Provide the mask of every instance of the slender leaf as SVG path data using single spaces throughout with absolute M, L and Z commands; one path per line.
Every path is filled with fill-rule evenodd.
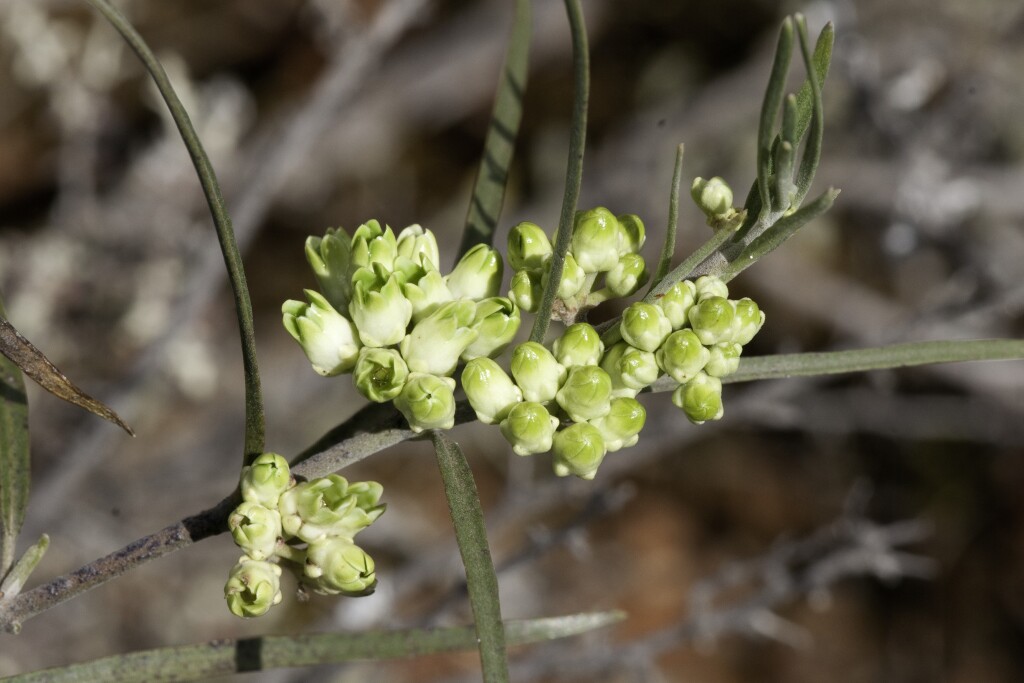
M 807 140 L 796 179 L 796 191 L 793 201 L 793 206 L 800 206 L 810 188 L 820 161 L 824 124 L 824 117 L 821 90 L 816 73 L 816 66 L 809 50 L 806 21 L 802 14 L 796 14 L 796 22 L 801 52 L 808 75 L 806 82 L 810 87 L 812 106 L 812 118 Z
M 1 679 L 7 683 L 82 683 L 100 681 L 107 683 L 170 683 L 192 681 L 220 675 L 363 660 L 385 660 L 476 648 L 476 631 L 472 626 L 434 629 L 415 629 L 385 632 L 331 633 L 290 636 L 268 636 L 244 639 L 221 639 L 201 644 L 147 650 L 95 660 L 90 662 L 24 674 Z M 521 645 L 569 637 L 612 625 L 625 617 L 621 612 L 601 612 L 540 619 L 506 622 L 505 629 L 510 645 Z
M 505 637 L 501 614 L 497 579 L 489 549 L 482 509 L 472 473 L 460 447 L 443 432 L 434 431 L 433 441 L 460 552 L 466 572 L 467 587 L 479 641 L 479 649 L 485 683 L 508 682 L 508 670 Z
M 573 50 L 574 91 L 569 150 L 564 194 L 559 224 L 550 265 L 549 275 L 535 319 L 530 337 L 532 341 L 543 342 L 549 325 L 557 289 L 563 272 L 565 256 L 570 245 L 576 209 L 580 191 L 587 122 L 587 113 L 589 97 L 589 49 L 582 8 L 579 0 L 564 0 L 569 19 Z
M 677 282 L 690 276 L 698 266 L 730 239 L 735 231 L 727 229 L 719 229 L 707 241 L 700 246 L 666 276 L 662 280 L 656 287 L 652 288 L 644 298 L 645 302 L 650 303 L 662 296 Z
M 819 91 L 823 88 L 830 66 L 835 35 L 833 23 L 829 22 L 824 27 L 818 37 L 811 59 L 817 79 L 817 86 Z M 808 78 L 802 85 L 796 96 L 797 102 L 796 121 L 794 131 L 794 145 L 801 140 L 811 122 L 814 106 L 814 96 L 808 70 Z
M 671 267 L 671 262 L 674 257 L 677 231 L 679 199 L 684 155 L 684 144 L 680 143 L 677 148 L 670 193 L 670 199 L 667 228 L 664 242 L 657 268 L 652 279 L 649 292 L 654 290 L 668 274 Z
M 0 580 L 4 577 L 14 562 L 17 537 L 23 523 L 29 495 L 30 461 L 27 400 L 22 372 L 16 363 L 6 357 L 0 357 Z M 0 317 L 5 314 L 0 300 Z
M 0 583 L 0 605 L 18 595 L 30 576 L 45 554 L 49 545 L 49 538 L 48 534 L 42 534 L 38 541 L 26 550 Z
M 4 356 L 49 393 L 118 425 L 130 435 L 134 436 L 133 431 L 112 409 L 87 394 L 76 386 L 62 373 L 27 339 L 18 332 L 11 323 L 4 318 L 0 318 L 0 351 Z M 5 385 L 9 387 L 7 394 L 13 400 L 17 400 L 14 385 L 7 381 L 8 374 L 5 370 Z
M 771 173 L 771 150 L 773 142 L 776 117 L 783 100 L 786 82 L 793 46 L 793 23 L 791 18 L 787 17 L 781 27 L 775 54 L 761 110 L 758 132 L 757 169 L 757 181 L 762 211 L 766 211 L 771 204 L 769 193 L 769 177 Z
M 531 26 L 530 0 L 516 0 L 515 14 L 496 95 L 489 128 L 485 139 L 483 155 L 479 166 L 458 256 L 460 257 L 477 243 L 493 243 L 493 235 L 500 215 L 508 180 L 508 175 L 522 114 L 522 105 L 528 77 L 528 61 Z
M 247 461 L 264 450 L 265 423 L 261 387 L 257 360 L 251 303 L 241 257 L 236 242 L 229 215 L 211 162 L 187 114 L 162 66 L 146 43 L 126 18 L 107 0 L 87 0 L 109 21 L 136 53 L 147 70 L 165 101 L 195 168 L 210 210 L 231 283 L 240 333 L 244 367 L 246 403 L 245 456 Z

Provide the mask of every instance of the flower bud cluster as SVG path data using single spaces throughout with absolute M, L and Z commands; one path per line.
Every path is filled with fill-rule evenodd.
M 361 225 L 350 237 L 343 229 L 330 230 L 322 237 L 308 237 L 305 252 L 322 291 L 306 290 L 307 302 L 289 300 L 282 306 L 284 328 L 301 344 L 315 371 L 326 377 L 351 372 L 356 387 L 370 402 L 394 401 L 414 431 L 453 427 L 455 410 L 453 373 L 460 362 L 497 356 L 510 344 L 520 325 L 520 309 L 508 298 L 497 296 L 504 271 L 500 253 L 484 244 L 470 249 L 447 276 L 440 273 L 438 244 L 432 232 L 414 224 L 397 234 L 374 220 Z
M 630 296 L 646 283 L 649 277 L 644 260 L 639 251 L 645 240 L 644 224 L 636 215 L 628 214 L 616 216 L 603 206 L 576 213 L 570 248 L 566 255 L 556 296 L 562 302 L 555 312 L 564 311 L 563 319 L 572 319 L 580 309 L 591 307 L 611 298 Z M 510 285 L 509 297 L 523 310 L 536 312 L 540 304 L 541 294 L 549 276 L 553 250 L 551 242 L 544 230 L 534 223 L 524 222 L 512 227 L 508 239 L 508 260 L 514 272 Z M 598 277 L 603 274 L 603 288 L 594 290 Z
M 573 475 L 592 480 L 606 453 L 635 445 L 646 418 L 646 411 L 633 395 L 615 395 L 612 377 L 600 365 L 605 350 L 599 334 L 591 325 L 581 322 L 569 326 L 550 348 L 536 342 L 524 342 L 513 350 L 510 368 L 511 378 L 493 359 L 479 358 L 467 363 L 461 378 L 466 395 L 478 418 L 488 424 L 497 424 L 516 454 L 526 456 L 553 450 L 553 468 L 559 476 Z
M 231 570 L 224 595 L 230 611 L 240 617 L 260 616 L 281 601 L 280 578 L 282 574 L 281 562 L 292 568 L 304 585 L 321 594 L 367 595 L 374 590 L 376 579 L 372 557 L 354 543 L 354 536 L 375 521 L 386 509 L 379 501 L 384 489 L 376 482 L 350 482 L 336 473 L 310 481 L 297 483 L 291 476 L 287 461 L 276 453 L 263 453 L 242 470 L 240 486 L 243 501 L 229 516 L 228 525 L 235 542 L 245 554 Z

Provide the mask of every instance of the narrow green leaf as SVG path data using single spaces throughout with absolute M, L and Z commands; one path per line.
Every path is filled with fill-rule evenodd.
M 473 246 L 479 243 L 491 244 L 503 203 L 508 180 L 508 173 L 521 120 L 523 99 L 528 78 L 528 61 L 531 26 L 530 0 L 516 0 L 515 14 L 496 95 L 489 128 L 485 139 L 483 155 L 479 166 L 458 256 L 462 256 Z
M 479 649 L 485 683 L 508 682 L 508 670 L 505 637 L 500 608 L 498 584 L 489 549 L 482 509 L 472 473 L 460 447 L 443 432 L 434 431 L 433 441 L 460 552 L 466 572 L 467 586 L 479 640 Z
M 108 683 L 178 683 L 237 673 L 357 661 L 393 659 L 476 648 L 477 635 L 473 626 L 435 629 L 413 629 L 387 632 L 331 633 L 290 636 L 268 636 L 243 639 L 221 639 L 201 644 L 155 649 L 104 658 L 85 663 L 39 671 L 0 679 L 8 683 L 73 683 L 101 681 Z M 510 645 L 521 645 L 569 637 L 612 625 L 625 617 L 621 612 L 600 612 L 530 620 L 505 622 L 505 631 Z
M 28 410 L 23 375 L 17 364 L 6 357 L 0 357 L 0 580 L 4 577 L 14 562 L 17 537 L 23 523 L 29 495 L 30 461 L 28 426 Z M 0 300 L 0 317 L 5 314 Z
M 823 89 L 830 65 L 835 34 L 833 25 L 829 21 L 819 34 L 811 60 L 817 79 L 817 86 L 819 90 Z M 807 130 L 812 118 L 814 105 L 814 99 L 811 80 L 807 79 L 802 85 L 797 95 L 797 109 L 796 122 L 794 130 L 794 141 L 799 142 Z
M 758 132 L 757 177 L 758 190 L 763 213 L 772 205 L 769 194 L 769 178 L 771 174 L 771 150 L 773 143 L 776 117 L 783 100 L 785 85 L 793 48 L 793 21 L 788 16 L 782 24 L 760 115 Z
M 236 242 L 228 212 L 212 165 L 185 109 L 179 99 L 162 66 L 146 43 L 126 18 L 107 0 L 87 0 L 108 20 L 137 54 L 165 101 L 191 158 L 208 204 L 232 287 L 240 333 L 245 377 L 246 424 L 244 449 L 246 462 L 264 450 L 265 421 L 254 334 L 252 309 L 242 261 Z
M 579 0 L 564 0 L 569 19 L 573 50 L 574 91 L 569 150 L 564 194 L 559 224 L 550 265 L 550 271 L 530 336 L 530 340 L 543 343 L 549 325 L 557 289 L 563 272 L 565 256 L 569 249 L 580 190 L 587 123 L 587 113 L 589 97 L 589 49 L 582 9 Z
M 42 534 L 38 541 L 26 550 L 0 583 L 0 605 L 18 595 L 30 576 L 45 554 L 49 545 L 49 538 L 48 534 Z
M 729 264 L 721 275 L 723 280 L 728 281 L 775 249 L 809 222 L 825 213 L 833 205 L 835 197 L 840 193 L 838 189 L 830 188 L 811 203 L 780 219 L 752 242 L 742 253 Z
M 812 116 L 808 137 L 801 160 L 796 179 L 796 191 L 793 201 L 793 206 L 800 206 L 811 186 L 819 164 L 822 144 L 824 125 L 824 115 L 820 84 L 816 74 L 816 66 L 809 49 L 806 22 L 802 14 L 797 13 L 796 18 L 797 29 L 802 56 L 808 76 L 806 82 L 810 87 L 812 106 Z
M 671 185 L 668 221 L 665 238 L 658 265 L 651 282 L 649 292 L 654 290 L 670 271 L 672 259 L 674 258 L 678 220 L 679 199 L 684 155 L 684 144 L 680 143 L 677 148 Z
M 11 323 L 4 318 L 0 318 L 0 353 L 48 392 L 68 402 L 78 406 L 119 426 L 134 437 L 133 431 L 112 409 L 87 394 L 76 386 L 62 373 L 27 339 L 18 332 Z M 5 375 L 5 382 L 13 387 L 7 380 Z M 11 393 L 12 398 L 17 398 Z

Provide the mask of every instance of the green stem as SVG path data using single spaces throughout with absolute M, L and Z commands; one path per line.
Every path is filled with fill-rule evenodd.
M 563 272 L 565 256 L 569 248 L 581 184 L 585 143 L 589 94 L 589 51 L 585 25 L 580 0 L 564 0 L 569 19 L 573 48 L 574 82 L 574 94 L 568 159 L 564 194 L 559 224 L 550 265 L 550 272 L 535 319 L 529 340 L 543 343 L 549 325 L 556 292 Z
M 670 200 L 667 226 L 665 240 L 657 267 L 651 282 L 649 292 L 654 290 L 668 274 L 671 267 L 671 262 L 674 257 L 677 231 L 679 199 L 684 155 L 684 144 L 680 143 L 677 148 L 670 193 Z
M 144 40 L 125 17 L 107 0 L 86 0 L 103 14 L 136 53 L 149 73 L 166 103 L 194 165 L 211 213 L 232 288 L 240 332 L 245 376 L 246 409 L 245 462 L 263 451 L 265 430 L 263 405 L 254 334 L 252 309 L 243 266 L 229 217 L 213 167 L 197 134 L 164 69 Z

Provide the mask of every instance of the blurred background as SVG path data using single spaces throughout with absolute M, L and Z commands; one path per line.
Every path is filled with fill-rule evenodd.
M 508 618 L 622 608 L 630 617 L 616 628 L 515 653 L 516 681 L 1013 681 L 1024 675 L 1024 362 L 1001 362 L 726 386 L 724 420 L 695 428 L 662 394 L 645 396 L 650 421 L 637 447 L 611 455 L 594 482 L 555 480 L 548 456 L 516 458 L 494 428 L 468 424 L 455 430 L 479 480 Z M 1024 331 L 1024 6 L 1010 0 L 624 2 L 586 1 L 592 53 L 592 100 L 581 204 L 640 214 L 648 226 L 647 260 L 655 263 L 664 229 L 675 146 L 686 143 L 685 177 L 722 175 L 742 198 L 754 175 L 756 120 L 779 23 L 787 12 L 804 11 L 813 34 L 834 20 L 838 39 L 824 95 L 827 125 L 817 190 L 843 188 L 833 211 L 732 283 L 732 293 L 757 299 L 769 318 L 747 354 L 840 349 L 925 339 L 1021 336 Z M 243 434 L 242 373 L 234 313 L 209 216 L 185 150 L 134 56 L 86 3 L 67 0 L 1 0 L 0 5 L 0 281 L 10 320 L 81 387 L 114 407 L 138 432 L 135 439 L 30 387 L 34 490 L 23 539 L 49 532 L 52 547 L 33 579 L 47 581 L 220 500 L 237 482 Z M 231 208 L 254 302 L 270 449 L 292 456 L 364 404 L 347 379 L 319 378 L 280 324 L 280 304 L 315 283 L 302 255 L 305 236 L 378 218 L 397 229 L 416 222 L 434 231 L 451 260 L 464 220 L 511 16 L 511 3 L 494 0 L 129 0 L 119 3 L 165 63 L 213 159 Z M 262 620 L 238 621 L 222 603 L 222 586 L 238 552 L 224 535 L 150 564 L 33 620 L 0 643 L 0 675 L 144 648 L 269 633 L 460 624 L 470 621 L 448 513 L 429 444 L 407 442 L 343 471 L 346 477 L 382 481 L 390 510 L 359 540 L 376 560 L 380 589 L 368 599 L 287 598 Z M 571 96 L 570 44 L 562 2 L 537 0 L 525 113 L 496 242 L 524 218 L 554 230 L 562 196 Z M 476 654 L 240 676 L 251 681 L 473 681 Z M 698 211 L 683 197 L 677 257 L 682 258 L 709 234 Z M 797 58 L 791 88 L 804 77 Z

